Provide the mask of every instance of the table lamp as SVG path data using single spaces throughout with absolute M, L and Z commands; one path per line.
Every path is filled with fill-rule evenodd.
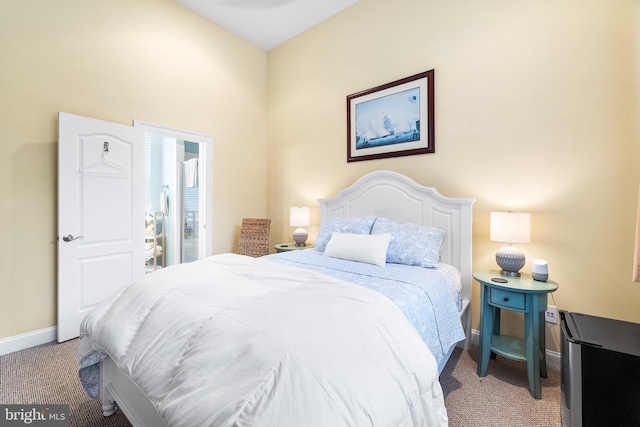
M 518 277 L 521 275 L 519 271 L 525 264 L 525 255 L 521 250 L 511 245 L 514 243 L 530 243 L 530 213 L 514 212 L 490 212 L 490 240 L 493 241 L 508 243 L 508 245 L 499 249 L 496 254 L 496 261 L 501 269 L 500 274 L 505 276 Z
M 307 231 L 301 227 L 310 225 L 310 207 L 290 207 L 290 225 L 298 227 L 293 234 L 293 238 L 296 243 L 296 246 L 304 246 L 307 239 L 308 235 Z

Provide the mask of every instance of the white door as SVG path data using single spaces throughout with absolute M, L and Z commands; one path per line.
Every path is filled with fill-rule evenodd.
M 144 175 L 145 169 L 144 132 L 140 129 L 60 112 L 59 117 L 58 183 L 58 343 L 78 337 L 80 322 L 99 303 L 121 288 L 144 275 Z

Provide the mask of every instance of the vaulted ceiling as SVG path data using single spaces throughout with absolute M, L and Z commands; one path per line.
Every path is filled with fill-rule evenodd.
M 359 0 L 175 0 L 180 4 L 238 35 L 267 50 L 273 48 L 308 29 L 338 12 L 353 4 Z

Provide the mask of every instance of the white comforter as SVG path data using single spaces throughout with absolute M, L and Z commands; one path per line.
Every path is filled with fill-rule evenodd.
M 318 273 L 233 254 L 212 256 L 202 261 L 167 268 L 147 276 L 96 308 L 83 322 L 78 356 L 83 369 L 90 369 L 100 352 L 108 354 L 125 374 L 134 380 L 149 398 L 169 426 L 297 426 L 447 426 L 447 417 L 435 361 L 424 343 L 396 306 L 381 294 Z

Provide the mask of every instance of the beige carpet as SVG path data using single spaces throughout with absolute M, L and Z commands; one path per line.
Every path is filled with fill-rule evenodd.
M 477 346 L 468 352 L 456 349 L 440 377 L 449 416 L 449 426 L 472 426 L 512 427 L 520 426 L 535 427 L 551 427 L 560 426 L 560 372 L 548 370 L 548 378 L 541 378 L 542 399 L 536 400 L 529 394 L 526 366 L 524 362 L 513 361 L 499 356 L 495 359 L 490 360 L 487 375 L 481 378 L 477 374 Z
M 96 426 L 115 427 L 130 427 L 128 420 L 119 412 L 108 418 L 103 417 L 99 400 L 89 398 L 81 387 L 77 374 L 78 364 L 76 360 L 77 340 L 73 340 L 60 344 L 48 344 L 5 355 L 0 357 L 0 404 L 61 404 L 70 405 L 70 427 L 92 427 Z
M 560 426 L 559 389 L 559 372 L 550 371 L 548 379 L 542 379 L 542 400 L 535 400 L 529 395 L 525 364 L 498 357 L 490 362 L 487 377 L 479 378 L 476 373 L 477 346 L 470 352 L 456 350 L 440 378 L 445 396 L 445 403 L 448 410 L 450 426 L 506 426 L 510 427 L 525 426 Z M 77 379 L 77 364 L 76 359 L 77 339 L 61 344 L 47 344 L 0 357 L 0 404 L 70 404 L 71 426 L 84 427 L 102 426 L 119 427 L 130 427 L 129 423 L 120 412 L 108 418 L 102 416 L 99 400 L 87 397 Z

